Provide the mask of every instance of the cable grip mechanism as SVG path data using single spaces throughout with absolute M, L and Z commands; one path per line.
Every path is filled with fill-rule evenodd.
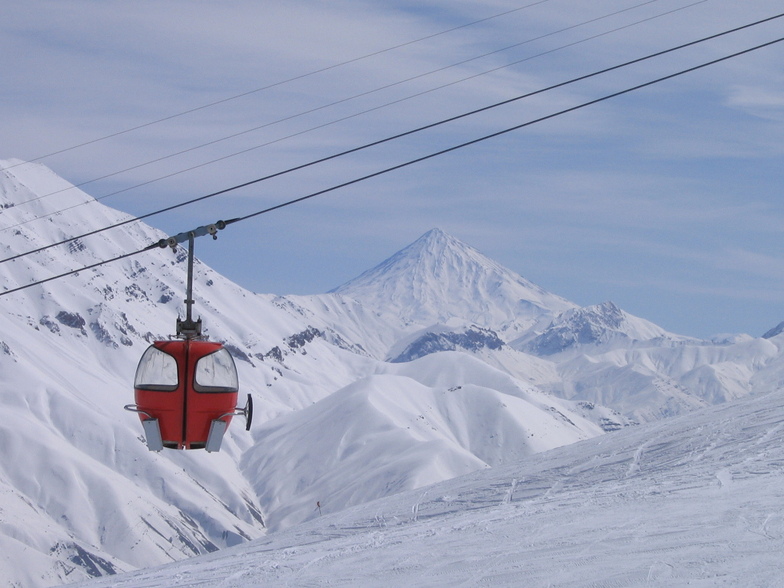
M 189 239 L 207 235 L 211 235 L 215 241 L 218 237 L 218 230 L 223 230 L 227 225 L 226 221 L 220 220 L 217 222 L 199 227 L 193 230 L 180 233 L 174 236 L 159 240 L 158 245 L 161 248 L 171 247 L 174 251 L 178 244 L 189 241 Z

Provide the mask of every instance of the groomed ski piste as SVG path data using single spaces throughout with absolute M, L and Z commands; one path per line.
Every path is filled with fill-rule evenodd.
M 783 585 L 781 559 L 784 547 L 784 394 L 779 390 L 631 428 L 534 455 L 518 461 L 330 514 L 328 504 L 321 504 L 323 516 L 243 545 L 163 566 L 76 585 L 88 588 L 160 588 L 178 586 L 220 588 L 291 586 L 474 586 L 579 587 L 722 586 L 767 587 Z

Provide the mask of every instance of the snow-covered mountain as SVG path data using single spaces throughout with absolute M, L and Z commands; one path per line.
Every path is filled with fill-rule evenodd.
M 563 313 L 553 320 L 543 332 L 530 334 L 531 339 L 525 342 L 525 337 L 515 343 L 517 347 L 534 355 L 547 356 L 577 348 L 583 349 L 587 346 L 605 346 L 611 343 L 618 346 L 628 347 L 636 341 L 649 341 L 657 339 L 665 339 L 669 341 L 687 342 L 686 338 L 671 334 L 651 322 L 628 314 L 611 302 L 606 302 L 598 305 L 572 309 Z
M 317 516 L 316 503 L 335 511 L 394 493 L 415 488 L 601 434 L 602 430 L 592 419 L 602 418 L 618 427 L 624 419 L 606 410 L 577 409 L 573 404 L 542 393 L 472 357 L 454 352 L 429 356 L 412 363 L 377 365 L 376 373 L 342 388 L 318 403 L 261 425 L 255 435 L 256 445 L 247 450 L 242 462 L 243 470 L 265 508 L 267 528 L 277 530 Z M 286 476 L 268 476 L 268 472 L 287 472 Z
M 389 315 L 407 324 L 428 325 L 445 323 L 456 318 L 484 327 L 496 330 L 508 340 L 534 326 L 550 320 L 557 314 L 576 305 L 535 285 L 439 229 L 433 229 L 416 241 L 374 268 L 332 291 L 345 297 L 360 301 L 366 306 L 384 310 Z
M 172 561 L 232 546 L 343 509 L 478 470 L 499 467 L 562 446 L 649 421 L 784 385 L 784 334 L 770 332 L 765 338 L 733 337 L 718 343 L 679 337 L 607 303 L 583 309 L 535 285 L 436 228 L 373 269 L 326 295 L 286 296 L 250 293 L 199 262 L 195 269 L 195 312 L 202 317 L 211 338 L 224 342 L 238 363 L 242 393 L 252 393 L 257 410 L 252 433 L 233 425 L 220 452 L 147 452 L 138 418 L 121 407 L 132 400 L 131 382 L 136 363 L 149 342 L 172 333 L 176 317 L 183 314 L 185 252 L 157 249 L 0 298 L 0 432 L 4 450 L 0 459 L 0 577 L 12 586 L 45 586 Z M 2 260 L 54 242 L 120 222 L 128 217 L 97 202 L 43 166 L 0 161 L 0 214 L 0 291 L 147 247 L 165 235 L 139 222 L 6 262 Z

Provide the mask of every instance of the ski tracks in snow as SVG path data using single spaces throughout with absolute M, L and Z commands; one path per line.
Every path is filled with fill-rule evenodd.
M 296 586 L 492 586 L 628 588 L 719 585 L 768 586 L 781 585 L 780 559 L 784 548 L 784 519 L 780 513 L 784 498 L 784 399 L 773 394 L 734 406 L 728 404 L 663 423 L 621 431 L 415 491 L 411 491 L 317 519 L 244 546 L 130 576 L 102 579 L 89 587 L 160 588 L 180 585 L 229 588 Z M 189 584 L 173 582 L 176 573 L 188 578 Z

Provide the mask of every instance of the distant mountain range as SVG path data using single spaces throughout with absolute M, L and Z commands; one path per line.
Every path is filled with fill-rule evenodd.
M 159 249 L 0 298 L 0 440 L 0 547 L 9 557 L 0 561 L 0 579 L 13 586 L 45 586 L 168 562 L 234 545 L 318 516 L 320 510 L 330 512 L 632 426 L 779 387 L 784 380 L 781 326 L 758 338 L 740 334 L 718 343 L 679 336 L 623 311 L 611 302 L 583 308 L 542 289 L 437 228 L 377 266 L 327 294 L 294 297 L 250 293 L 199 262 L 195 274 L 196 309 L 212 339 L 224 342 L 239 366 L 242 393 L 252 393 L 257 409 L 254 430 L 232 427 L 220 452 L 147 452 L 138 418 L 121 408 L 131 400 L 135 364 L 150 341 L 172 334 L 176 317 L 184 314 L 184 252 Z M 99 203 L 40 165 L 0 161 L 0 192 L 0 260 L 130 218 Z M 61 246 L 0 264 L 0 291 L 145 247 L 166 236 L 138 221 Z

